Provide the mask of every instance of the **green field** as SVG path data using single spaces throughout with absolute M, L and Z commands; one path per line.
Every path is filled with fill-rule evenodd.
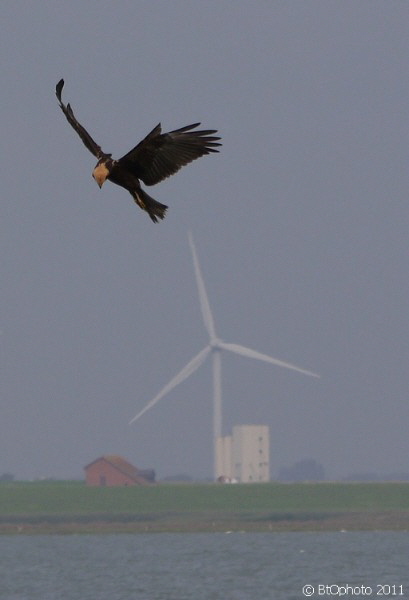
M 11 532 L 136 531 L 204 531 L 247 530 L 259 531 L 353 529 L 409 529 L 409 483 L 360 483 L 238 484 L 232 485 L 210 484 L 160 484 L 149 486 L 117 487 L 88 487 L 79 482 L 61 482 L 37 483 L 4 483 L 0 485 L 0 532 Z

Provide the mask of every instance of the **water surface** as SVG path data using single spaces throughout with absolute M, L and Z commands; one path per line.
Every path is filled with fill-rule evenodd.
M 305 598 L 303 586 L 312 585 L 310 598 L 352 597 L 379 598 L 409 598 L 409 532 L 323 532 L 319 533 L 247 533 L 153 534 L 0 536 L 0 600 L 238 600 L 288 600 Z M 348 583 L 351 591 L 342 595 L 343 589 Z M 364 586 L 358 595 L 358 586 Z

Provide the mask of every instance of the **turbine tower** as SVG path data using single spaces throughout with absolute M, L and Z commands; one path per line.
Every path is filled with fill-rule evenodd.
M 282 361 L 238 344 L 225 342 L 217 337 L 213 317 L 192 236 L 189 232 L 189 242 L 191 249 L 202 315 L 205 327 L 209 336 L 209 342 L 164 388 L 133 417 L 130 424 L 137 420 L 172 390 L 197 370 L 203 363 L 209 354 L 212 354 L 213 372 L 213 437 L 214 459 L 214 480 L 221 474 L 217 472 L 217 440 L 222 434 L 222 402 L 221 379 L 221 351 L 229 351 L 244 357 L 251 358 L 296 371 L 303 374 L 319 378 L 319 375 L 290 363 Z

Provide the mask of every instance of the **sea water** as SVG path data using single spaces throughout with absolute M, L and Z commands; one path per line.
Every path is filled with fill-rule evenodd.
M 409 598 L 409 532 L 238 533 L 224 533 L 80 535 L 27 535 L 0 536 L 0 600 L 246 600 L 287 600 L 307 598 Z

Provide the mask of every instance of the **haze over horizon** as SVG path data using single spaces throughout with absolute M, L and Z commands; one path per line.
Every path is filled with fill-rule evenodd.
M 204 479 L 212 473 L 212 382 L 209 362 L 130 427 L 128 422 L 209 340 L 202 321 L 187 233 L 192 230 L 218 336 L 321 374 L 320 380 L 249 359 L 222 355 L 223 433 L 228 434 L 234 424 L 266 424 L 270 426 L 271 475 L 307 457 L 320 462 L 329 478 L 343 478 L 352 472 L 407 473 L 409 468 L 408 190 L 408 4 L 400 2 L 246 2 L 97 2 L 62 1 L 52 4 L 2 3 L 0 15 L 5 26 L 1 39 L 2 208 L 1 229 L 2 279 L 0 337 L 1 374 L 0 473 L 12 473 L 20 480 L 40 477 L 81 478 L 83 466 L 103 454 L 119 454 L 141 468 L 155 468 L 158 478 L 182 472 Z M 165 132 L 200 120 L 203 128 L 218 129 L 223 143 L 220 154 L 203 157 L 147 192 L 170 208 L 164 221 L 154 226 L 124 190 L 107 182 L 100 191 L 90 175 L 96 162 L 62 115 L 55 96 L 55 84 L 65 78 L 64 97 L 96 142 L 116 159 L 132 148 L 160 121 Z

